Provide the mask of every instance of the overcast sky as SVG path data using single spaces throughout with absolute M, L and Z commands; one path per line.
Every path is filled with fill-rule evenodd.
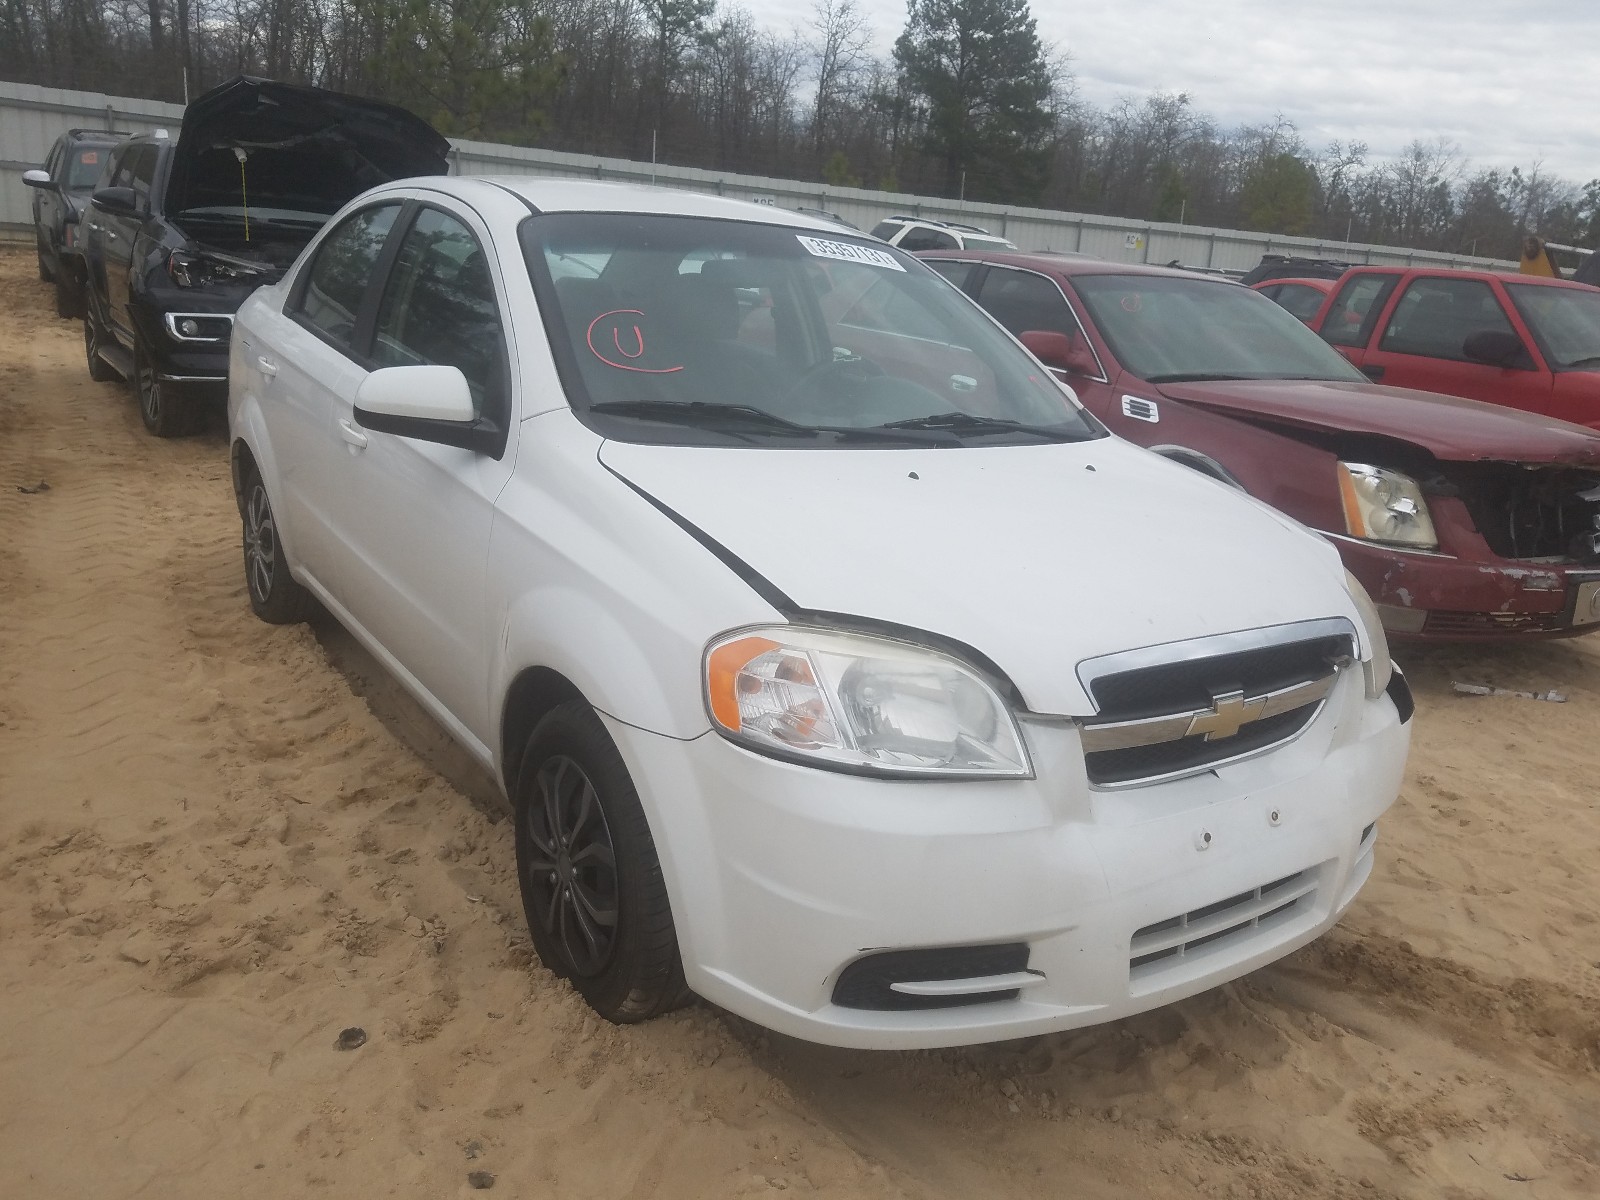
M 1600 74 L 1593 59 L 1600 46 L 1600 3 L 1595 0 L 1197 0 L 1033 0 L 1041 37 L 1068 50 L 1081 96 L 1100 107 L 1160 90 L 1189 93 L 1196 108 L 1226 128 L 1269 120 L 1279 110 L 1295 123 L 1314 152 L 1334 138 L 1364 140 L 1373 158 L 1394 155 L 1414 138 L 1444 136 L 1459 144 L 1474 166 L 1528 166 L 1541 159 L 1546 170 L 1578 184 L 1600 175 Z M 905 0 L 857 0 L 873 27 L 879 52 L 886 56 L 905 23 Z M 812 0 L 744 0 L 759 21 L 776 29 L 808 25 Z

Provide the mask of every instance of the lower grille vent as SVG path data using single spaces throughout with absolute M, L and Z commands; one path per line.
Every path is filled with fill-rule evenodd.
M 1134 980 L 1143 978 L 1208 947 L 1246 942 L 1260 930 L 1274 928 L 1313 906 L 1317 885 L 1316 871 L 1308 869 L 1192 911 L 1139 929 L 1132 938 L 1129 969 Z

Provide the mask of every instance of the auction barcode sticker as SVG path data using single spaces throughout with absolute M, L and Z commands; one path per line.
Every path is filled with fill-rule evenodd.
M 887 268 L 903 272 L 905 268 L 890 253 L 854 244 L 800 235 L 796 235 L 799 242 L 814 256 Z

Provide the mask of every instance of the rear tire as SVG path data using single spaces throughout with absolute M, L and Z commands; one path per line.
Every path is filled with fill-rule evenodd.
M 84 320 L 84 334 L 85 350 L 88 372 L 91 379 L 97 382 L 109 382 L 120 378 L 119 374 L 100 356 L 99 351 L 103 341 L 103 335 L 99 324 L 94 314 L 92 305 L 86 305 Z
M 133 354 L 134 386 L 142 421 L 148 432 L 159 438 L 182 437 L 196 432 L 204 422 L 205 413 L 188 397 L 177 394 L 174 388 L 161 381 L 141 337 L 136 334 Z
M 245 471 L 243 480 L 242 541 L 246 585 L 252 610 L 263 621 L 273 624 L 293 624 L 302 622 L 309 616 L 313 605 L 312 595 L 290 575 L 277 532 L 275 518 L 258 468 L 252 463 Z
M 567 979 L 601 1017 L 618 1024 L 640 1022 L 679 1007 L 689 1000 L 670 907 L 653 837 L 621 755 L 592 707 L 576 699 L 559 705 L 541 720 L 528 741 L 513 796 L 518 874 L 530 935 L 541 960 L 555 974 Z

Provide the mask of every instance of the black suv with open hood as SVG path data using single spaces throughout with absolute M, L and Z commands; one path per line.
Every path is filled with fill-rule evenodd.
M 177 139 L 157 134 L 136 136 L 116 147 L 91 201 L 83 242 L 87 270 L 86 351 L 91 376 L 105 381 L 121 374 L 135 385 L 145 426 L 163 438 L 193 431 L 205 420 L 207 402 L 224 399 L 232 315 L 253 289 L 278 279 L 327 219 L 352 197 L 378 184 L 402 177 L 448 174 L 449 144 L 433 127 L 400 107 L 309 87 L 240 76 L 200 96 L 187 107 Z

